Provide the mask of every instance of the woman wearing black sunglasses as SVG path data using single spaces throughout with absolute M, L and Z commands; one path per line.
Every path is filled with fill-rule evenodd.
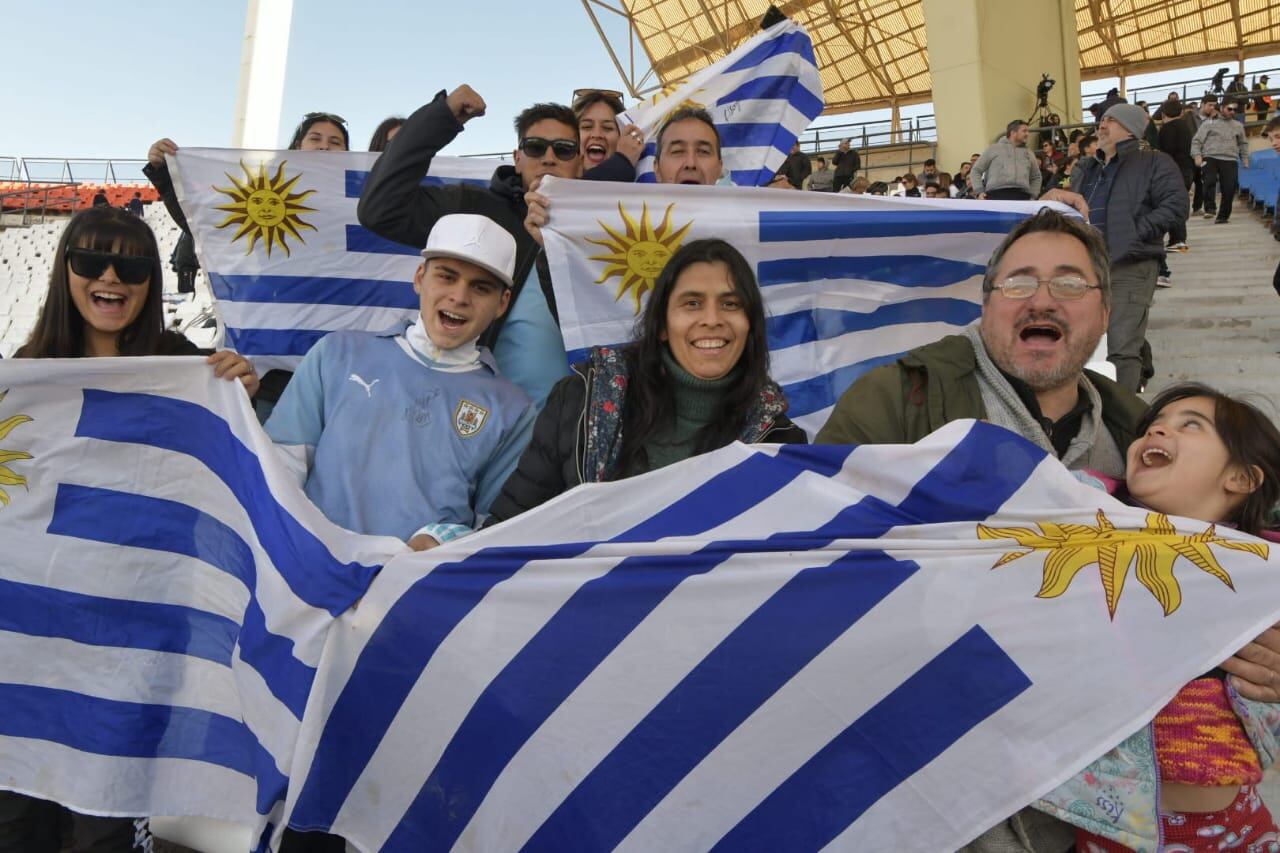
M 162 302 L 162 273 L 155 236 L 144 221 L 124 211 L 107 207 L 81 211 L 68 223 L 59 242 L 51 271 L 49 292 L 32 335 L 15 356 L 31 358 L 59 358 L 162 355 L 197 355 L 200 351 L 181 334 L 165 329 Z M 208 357 L 218 377 L 240 380 L 252 397 L 258 386 L 258 377 L 249 361 L 235 352 L 223 351 Z

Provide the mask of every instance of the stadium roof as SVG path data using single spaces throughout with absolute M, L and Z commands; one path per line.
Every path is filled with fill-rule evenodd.
M 1075 0 L 1082 79 L 1140 73 L 1280 53 L 1280 6 L 1269 0 Z M 826 113 L 925 102 L 932 96 L 922 0 L 790 0 L 774 3 L 782 13 L 804 25 L 812 36 L 826 95 Z M 720 58 L 758 30 L 759 22 L 771 4 L 768 0 L 582 0 L 632 96 L 638 98 L 675 83 Z M 610 18 L 626 18 L 627 41 L 614 45 L 604 31 Z

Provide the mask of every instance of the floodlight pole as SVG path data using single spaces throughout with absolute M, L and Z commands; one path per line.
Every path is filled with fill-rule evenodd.
M 238 148 L 257 148 L 274 149 L 279 147 L 279 124 L 283 95 L 293 0 L 248 0 L 232 146 Z

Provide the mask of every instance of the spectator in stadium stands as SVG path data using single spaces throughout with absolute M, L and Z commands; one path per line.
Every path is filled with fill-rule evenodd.
M 829 166 L 826 157 L 820 156 L 816 158 L 817 166 L 805 183 L 804 189 L 822 192 L 834 192 L 834 172 Z
M 142 217 L 144 213 L 144 206 L 140 192 L 136 192 L 126 206 L 129 212 L 138 217 Z
M 1153 119 L 1159 116 L 1171 114 L 1170 111 L 1175 108 L 1178 110 L 1177 114 L 1181 115 L 1184 106 L 1177 91 L 1170 91 L 1166 98 L 1156 109 L 1153 114 Z
M 1054 164 L 1059 166 L 1064 155 L 1056 149 L 1052 141 L 1046 139 L 1040 146 L 1040 156 L 1043 161 L 1055 163 Z
M 637 325 L 633 342 L 620 349 L 598 347 L 554 388 L 534 427 L 533 438 L 491 509 L 490 523 L 512 518 L 581 483 L 619 480 L 658 469 L 738 440 L 748 443 L 805 443 L 805 434 L 785 417 L 787 403 L 780 387 L 769 378 L 769 360 L 763 300 L 751 266 L 735 248 L 719 238 L 687 242 L 675 253 L 657 279 Z
M 867 187 L 865 194 L 879 196 L 887 196 L 889 192 L 888 184 L 882 181 L 877 181 L 875 182 L 871 182 Z
M 837 193 L 852 184 L 855 174 L 861 169 L 860 156 L 857 150 L 852 148 L 850 139 L 845 139 L 840 142 L 836 153 L 833 157 L 834 177 L 834 188 Z
M 918 177 L 912 173 L 905 173 L 901 179 L 901 188 L 893 194 L 903 197 L 922 197 Z
M 953 183 L 957 188 L 961 195 L 966 195 L 969 191 L 971 180 L 972 162 L 968 161 L 963 161 L 957 169 L 953 176 Z
M 369 152 L 382 152 L 397 134 L 405 119 L 399 116 L 392 116 L 385 119 L 377 126 L 370 140 L 369 147 Z
M 935 183 L 927 183 L 924 187 L 924 197 L 932 199 L 935 199 L 940 197 L 939 185 Z
M 106 207 L 111 205 L 104 189 L 100 187 L 92 198 L 92 207 Z
M 1060 459 L 1070 469 L 1086 468 L 1122 478 L 1126 451 L 1136 436 L 1147 406 L 1135 394 L 1084 367 L 1107 325 L 1109 263 L 1102 235 L 1079 220 L 1045 208 L 1016 227 L 996 250 L 986 268 L 982 318 L 963 332 L 913 350 L 895 363 L 867 372 L 844 393 L 815 441 L 833 444 L 915 442 L 953 420 L 976 417 L 1007 427 Z M 1075 832 L 1066 824 L 1028 806 L 966 846 L 963 853 L 1002 853 L 1016 851 L 1064 853 L 1072 848 Z M 1280 684 L 1280 631 L 1268 630 L 1236 656 L 1222 664 L 1243 697 L 1274 704 L 1280 696 L 1274 685 Z
M 527 394 L 500 375 L 490 354 L 476 343 L 486 328 L 509 308 L 517 251 L 515 238 L 490 218 L 476 214 L 443 215 L 431 230 L 413 284 L 421 305 L 417 320 L 380 333 L 350 331 L 327 334 L 308 352 L 265 427 L 309 497 L 335 523 L 361 533 L 395 536 L 422 551 L 472 531 L 512 471 L 527 442 L 535 411 Z M 377 442 L 369 441 L 370 424 L 377 425 Z
M 350 151 L 350 141 L 345 119 L 331 113 L 313 112 L 305 115 L 297 127 L 289 145 L 289 150 L 316 151 Z
M 1135 392 L 1143 385 L 1143 350 L 1149 311 L 1164 254 L 1164 235 L 1188 216 L 1187 194 L 1174 159 L 1161 152 L 1142 150 L 1138 144 L 1150 117 L 1135 105 L 1117 104 L 1104 114 L 1098 128 L 1099 149 L 1103 158 L 1080 160 L 1073 172 L 1071 204 L 1088 204 L 1089 221 L 1105 235 L 1111 263 L 1110 279 L 1114 299 L 1108 327 L 1108 358 L 1116 367 L 1118 383 Z
M 1264 129 L 1264 134 L 1269 140 L 1273 150 L 1280 156 L 1280 117 L 1270 119 Z M 1273 288 L 1280 297 L 1280 265 L 1278 265 L 1273 276 Z M 1280 241 L 1280 231 L 1276 230 L 1280 225 L 1273 224 L 1273 235 Z
M 1252 107 L 1256 114 L 1257 121 L 1266 121 L 1269 112 L 1270 102 L 1270 97 L 1259 94 L 1255 94 L 1255 96 L 1252 100 Z M 1259 93 L 1267 90 L 1269 78 L 1267 75 L 1262 75 L 1256 78 L 1252 88 L 1253 93 Z
M 1193 120 L 1194 110 L 1186 108 L 1174 97 L 1163 104 L 1160 113 L 1164 120 L 1159 132 L 1160 150 L 1169 155 L 1178 166 L 1185 188 L 1189 191 L 1193 184 L 1195 165 L 1191 152 L 1191 146 L 1195 131 Z M 1186 222 L 1185 218 L 1170 229 L 1168 241 L 1170 250 L 1184 252 L 1188 250 Z
M 689 106 L 676 109 L 667 116 L 657 135 L 654 166 L 657 182 L 664 183 L 713 185 L 724 171 L 719 133 L 709 113 L 701 108 Z
M 66 224 L 53 257 L 48 291 L 31 338 L 16 352 L 15 358 L 63 358 L 202 354 L 181 334 L 165 329 L 162 296 L 162 271 L 155 236 L 143 219 L 106 205 L 80 211 Z M 134 820 L 127 818 L 105 818 L 79 814 L 57 804 L 10 792 L 0 792 L 0 851 L 7 853 L 46 853 L 132 850 L 135 837 Z M 225 351 L 208 356 L 216 376 L 241 382 L 251 396 L 259 384 L 250 362 L 234 353 Z
M 798 141 L 793 144 L 790 153 L 782 165 L 779 171 L 785 175 L 788 182 L 793 188 L 800 189 L 804 187 L 804 182 L 812 172 L 812 165 L 807 155 L 802 152 Z
M 1148 120 L 1143 135 L 1140 139 L 1146 142 L 1149 147 L 1154 150 L 1160 150 L 1159 146 L 1158 129 L 1155 122 L 1152 118 L 1148 105 L 1146 101 L 1138 101 L 1135 105 L 1142 109 L 1144 113 L 1148 115 Z
M 959 196 L 959 191 L 955 185 L 951 174 L 946 172 L 939 172 L 938 175 L 937 185 L 942 196 L 948 198 L 955 198 Z
M 539 103 L 523 111 L 515 120 L 517 143 L 513 165 L 498 166 L 487 189 L 464 184 L 421 186 L 435 155 L 462 133 L 465 123 L 485 113 L 485 100 L 467 84 L 447 94 L 443 91 L 408 117 L 397 138 L 402 141 L 388 148 L 372 167 L 356 212 L 361 224 L 380 236 L 409 246 L 425 246 L 429 232 L 443 215 L 462 212 L 479 213 L 491 218 L 511 234 L 518 245 L 509 310 L 488 327 L 478 344 L 491 350 L 500 371 L 538 403 L 568 370 L 563 341 L 557 322 L 550 275 L 536 229 L 527 229 L 528 201 L 544 175 L 633 182 L 642 140 L 636 140 L 635 159 L 609 158 L 600 166 L 583 172 L 577 115 L 565 105 Z
M 920 179 L 925 184 L 936 183 L 938 174 L 936 162 L 932 157 L 924 161 Z
M 989 147 L 974 164 L 971 181 L 974 197 L 997 200 L 1029 200 L 1040 196 L 1041 176 L 1037 159 L 1026 147 L 1030 127 L 1025 121 L 1015 120 L 1008 124 L 1005 135 Z
M 1238 173 L 1240 166 L 1249 167 L 1249 147 L 1243 124 L 1235 120 L 1240 108 L 1236 102 L 1226 101 L 1218 114 L 1203 121 L 1191 141 L 1190 151 L 1195 163 L 1202 169 L 1204 218 L 1214 219 L 1216 224 L 1224 224 L 1229 221 L 1235 196 L 1238 191 Z M 1220 185 L 1221 201 L 1214 199 Z
M 1097 137 L 1093 134 L 1085 134 L 1078 139 L 1076 144 L 1078 158 L 1092 158 L 1096 156 L 1097 146 Z
M 870 183 L 865 176 L 857 176 L 851 184 L 838 191 L 842 193 L 861 195 L 868 194 Z
M 1240 121 L 1243 121 L 1243 114 L 1247 106 L 1248 88 L 1244 81 L 1244 74 L 1236 74 L 1226 89 L 1222 104 L 1223 108 L 1229 104 L 1233 105 L 1237 108 L 1230 118 L 1235 121 L 1238 115 Z
M 623 112 L 623 104 L 617 95 L 611 92 L 593 90 L 581 94 L 574 102 L 572 107 L 577 119 L 583 154 L 584 169 L 590 170 L 602 165 L 613 157 L 617 161 L 610 166 L 625 174 L 627 164 L 635 165 L 641 157 L 643 148 L 643 138 L 637 129 L 630 125 L 620 126 L 617 116 Z
M 1194 128 L 1197 132 L 1204 121 L 1216 115 L 1218 107 L 1217 97 L 1211 93 L 1206 92 L 1198 108 L 1193 114 L 1193 122 Z M 1193 194 L 1191 206 L 1191 214 L 1194 215 L 1201 212 L 1203 205 L 1203 171 L 1197 164 L 1193 171 Z

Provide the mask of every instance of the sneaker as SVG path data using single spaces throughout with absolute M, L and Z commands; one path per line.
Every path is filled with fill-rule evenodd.
M 1161 275 L 1157 279 L 1156 286 L 1160 288 L 1169 288 L 1173 286 L 1172 282 L 1169 276 Z
M 1213 224 L 1228 224 L 1229 220 L 1225 219 L 1215 219 Z
M 1215 218 L 1216 214 L 1212 212 L 1206 212 L 1202 214 L 1202 218 L 1207 219 L 1211 219 Z
M 1168 250 L 1181 253 L 1185 253 L 1189 251 L 1189 246 L 1184 241 L 1168 245 Z

